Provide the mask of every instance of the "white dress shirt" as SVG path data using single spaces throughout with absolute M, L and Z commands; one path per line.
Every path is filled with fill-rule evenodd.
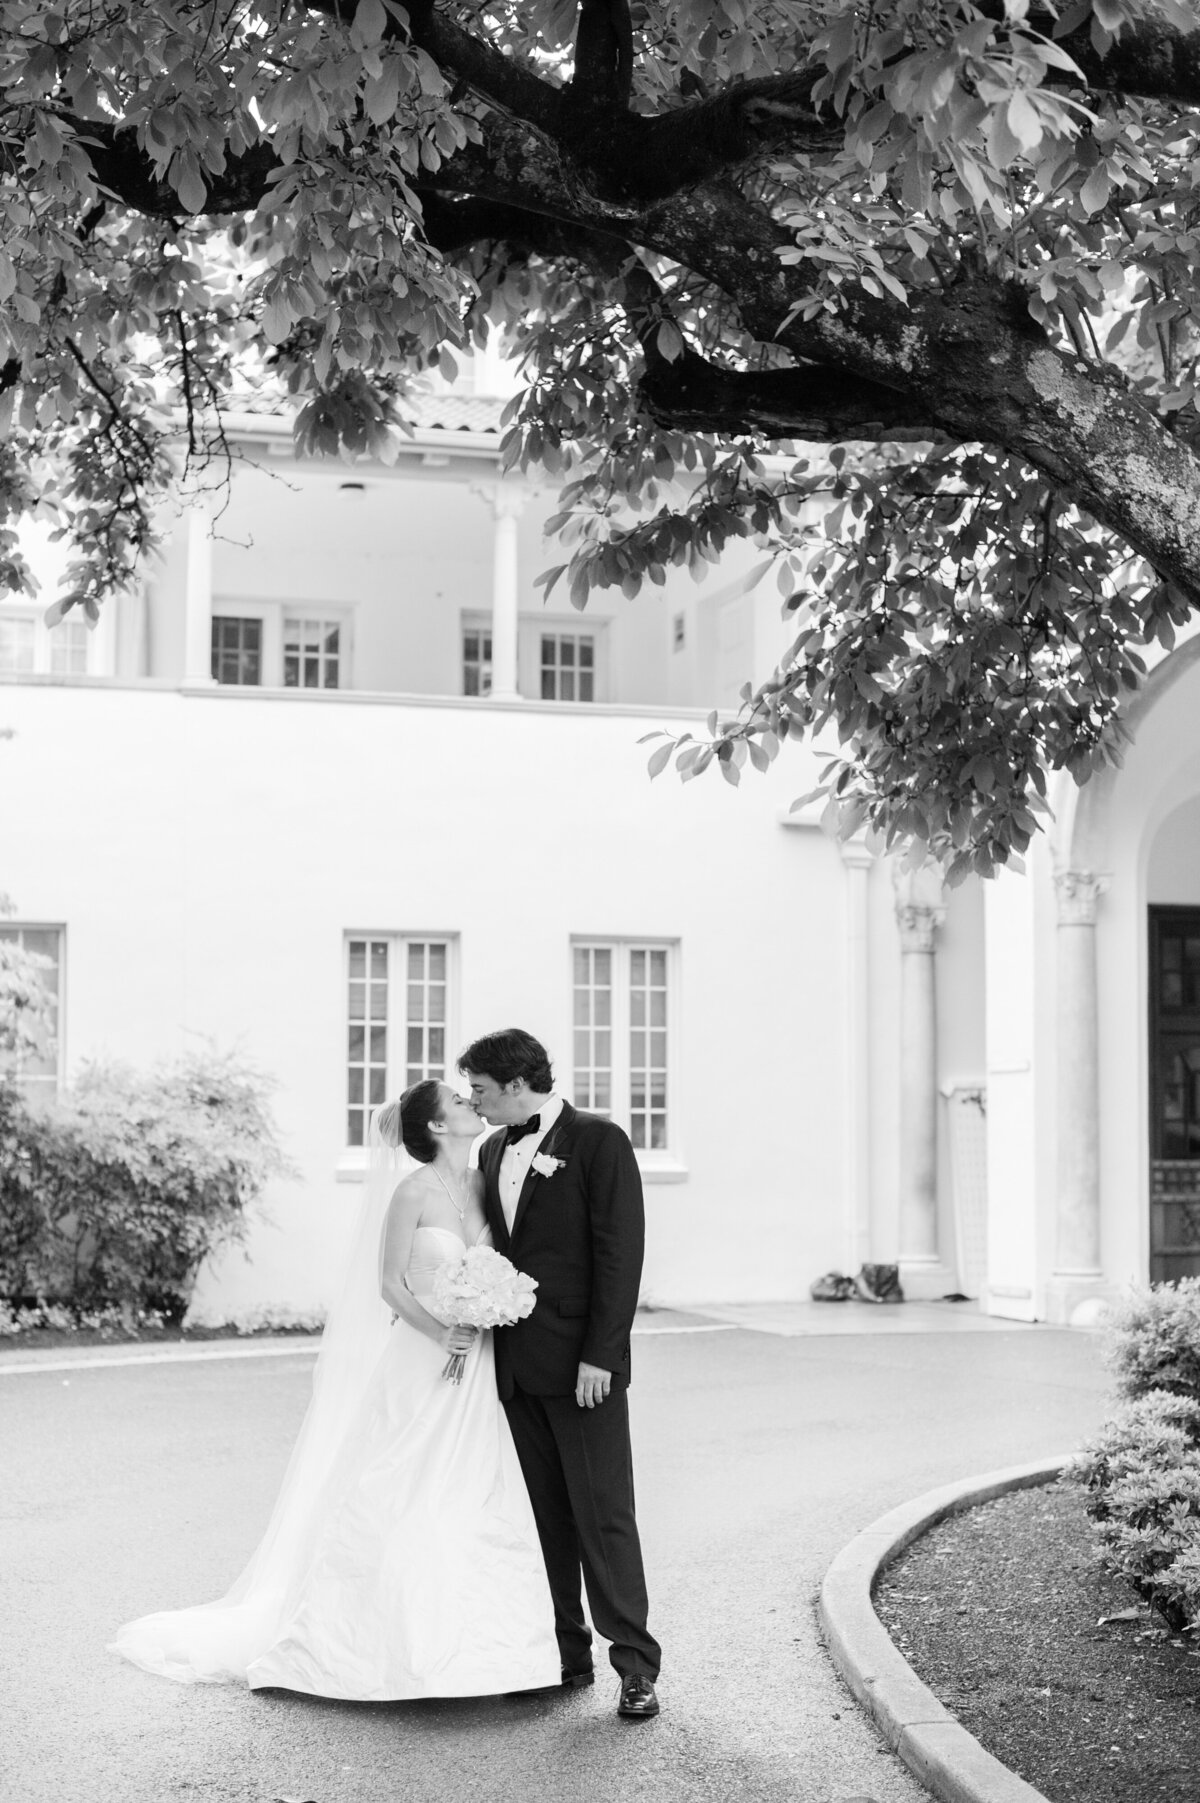
M 544 1139 L 560 1115 L 563 1107 L 563 1099 L 553 1092 L 537 1111 L 540 1117 L 539 1128 L 506 1147 L 503 1153 L 498 1174 L 498 1187 L 502 1210 L 507 1228 L 511 1234 L 519 1198 L 533 1159 Z

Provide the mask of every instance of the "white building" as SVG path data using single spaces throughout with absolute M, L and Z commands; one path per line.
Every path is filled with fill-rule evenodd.
M 582 1105 L 608 1107 L 635 1139 L 648 1190 L 647 1294 L 671 1303 L 803 1296 L 818 1273 L 901 1256 L 910 1295 L 966 1290 L 998 1313 L 1059 1319 L 1128 1280 L 1200 1266 L 1200 676 L 1193 641 L 1159 667 L 1136 709 L 1137 743 L 1124 772 L 1081 793 L 1021 877 L 943 893 L 925 877 L 901 878 L 855 843 L 841 848 L 788 803 L 814 781 L 813 753 L 786 749 L 765 778 L 648 781 L 642 736 L 663 726 L 701 730 L 705 713 L 772 669 L 787 639 L 773 585 L 755 586 L 755 556 L 739 551 L 698 585 L 684 572 L 632 602 L 603 596 L 580 616 L 533 584 L 556 555 L 540 536 L 556 496 L 499 473 L 495 403 L 448 396 L 393 467 L 297 463 L 284 425 L 246 416 L 228 506 L 181 517 L 142 589 L 110 607 L 98 630 L 43 627 L 40 606 L 0 601 L 0 781 L 0 879 L 20 910 L 7 926 L 55 956 L 61 1008 L 49 1087 L 97 1053 L 148 1063 L 201 1036 L 240 1048 L 277 1079 L 276 1116 L 300 1177 L 276 1185 L 249 1247 L 204 1271 L 197 1301 L 207 1313 L 320 1306 L 361 1184 L 365 1108 L 420 1075 L 453 1073 L 458 1049 L 481 1031 L 521 1023 L 552 1049 L 562 1089 Z

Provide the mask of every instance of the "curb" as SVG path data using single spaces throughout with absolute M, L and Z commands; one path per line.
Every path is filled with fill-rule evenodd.
M 1069 1454 L 1022 1464 L 930 1491 L 879 1518 L 842 1550 L 828 1568 L 819 1594 L 818 1614 L 831 1659 L 857 1700 L 867 1709 L 887 1744 L 939 1803 L 1048 1803 L 1046 1797 L 984 1749 L 920 1680 L 894 1644 L 874 1610 L 871 1593 L 879 1576 L 909 1545 L 943 1519 L 1011 1491 L 1048 1482 L 1061 1472 Z

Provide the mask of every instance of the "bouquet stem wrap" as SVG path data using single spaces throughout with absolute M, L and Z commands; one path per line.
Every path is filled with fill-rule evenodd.
M 442 1267 L 435 1277 L 430 1300 L 437 1315 L 449 1325 L 483 1329 L 512 1325 L 530 1315 L 535 1305 L 536 1280 L 517 1270 L 505 1256 L 489 1246 L 477 1246 L 467 1249 L 463 1257 Z M 441 1375 L 444 1379 L 459 1385 L 465 1372 L 467 1353 L 450 1353 Z

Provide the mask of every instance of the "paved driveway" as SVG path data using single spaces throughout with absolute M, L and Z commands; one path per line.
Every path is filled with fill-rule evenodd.
M 1042 1328 L 948 1332 L 935 1311 L 924 1331 L 848 1331 L 852 1318 L 782 1312 L 764 1333 L 743 1325 L 638 1336 L 632 1397 L 639 1496 L 656 1631 L 664 1644 L 663 1716 L 644 1725 L 617 1721 L 612 1684 L 565 1698 L 353 1706 L 224 1687 L 180 1687 L 133 1669 L 103 1651 L 116 1625 L 131 1616 L 220 1594 L 250 1552 L 266 1517 L 306 1400 L 312 1355 L 13 1373 L 0 1361 L 0 1793 L 8 1803 L 268 1803 L 280 1797 L 326 1803 L 635 1803 L 851 1803 L 915 1803 L 923 1794 L 860 1717 L 824 1658 L 814 1620 L 814 1593 L 829 1559 L 856 1531 L 897 1502 L 952 1478 L 1068 1448 L 1100 1417 L 1105 1386 L 1094 1337 Z M 886 1325 L 859 1309 L 864 1328 Z

